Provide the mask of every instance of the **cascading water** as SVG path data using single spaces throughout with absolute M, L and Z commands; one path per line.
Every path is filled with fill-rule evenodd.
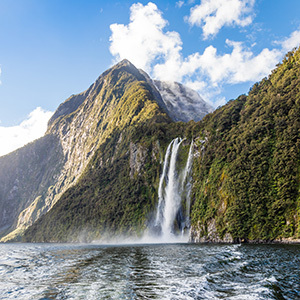
M 157 212 L 155 226 L 159 225 L 159 223 L 162 217 L 162 205 L 164 198 L 164 186 L 167 169 L 168 169 L 169 159 L 170 154 L 172 145 L 173 144 L 175 140 L 171 140 L 173 141 L 169 144 L 165 155 L 163 167 L 163 172 L 160 178 L 158 193 L 158 207 Z
M 161 236 L 165 239 L 174 236 L 175 232 L 189 227 L 190 198 L 191 180 L 192 155 L 193 151 L 193 142 L 191 143 L 186 163 L 183 171 L 178 170 L 177 162 L 179 149 L 183 140 L 179 138 L 175 138 L 169 145 L 166 152 L 163 165 L 163 170 L 160 178 L 158 194 L 158 203 L 155 224 L 155 228 L 158 228 Z M 183 208 L 185 203 L 185 209 Z

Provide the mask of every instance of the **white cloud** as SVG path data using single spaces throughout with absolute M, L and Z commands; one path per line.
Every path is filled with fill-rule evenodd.
M 192 63 L 193 67 L 205 74 L 214 85 L 218 85 L 222 82 L 234 84 L 250 81 L 254 81 L 267 75 L 278 61 L 281 55 L 281 52 L 275 49 L 274 50 L 264 49 L 256 56 L 250 50 L 243 47 L 243 43 L 226 40 L 227 45 L 231 46 L 233 49 L 231 53 L 220 55 L 217 54 L 217 49 L 212 46 L 207 47 L 202 55 L 196 53 L 187 61 L 187 65 Z
M 280 42 L 275 42 L 278 44 L 282 45 L 283 49 L 285 52 L 290 51 L 294 48 L 297 47 L 299 47 L 300 43 L 300 30 L 296 31 L 294 31 L 289 37 Z
M 0 126 L 0 156 L 4 155 L 16 149 L 21 147 L 30 142 L 44 135 L 47 128 L 47 123 L 51 116 L 52 116 L 53 112 L 43 110 L 42 108 L 38 107 L 28 115 L 27 119 L 22 122 L 18 125 L 9 127 Z
M 153 78 L 161 80 L 181 82 L 198 91 L 202 98 L 216 106 L 224 102 L 224 98 L 219 96 L 225 84 L 234 84 L 257 81 L 268 75 L 280 60 L 285 52 L 284 48 L 293 44 L 298 40 L 299 32 L 294 33 L 287 39 L 282 42 L 279 47 L 272 49 L 265 48 L 260 53 L 254 53 L 252 48 L 247 48 L 244 43 L 233 41 L 227 39 L 226 41 L 228 52 L 224 54 L 218 53 L 218 49 L 212 46 L 208 46 L 203 52 L 195 52 L 185 58 L 182 53 L 182 42 L 179 34 L 176 32 L 165 31 L 165 28 L 168 23 L 163 17 L 156 5 L 152 3 L 148 3 L 147 5 L 135 4 L 131 7 L 130 21 L 128 25 L 116 24 L 111 25 L 112 34 L 110 38 L 111 44 L 110 50 L 117 60 L 127 58 L 137 67 L 146 70 Z
M 153 68 L 152 75 L 156 78 L 162 80 L 170 80 L 182 82 L 192 88 L 198 91 L 201 96 L 208 102 L 214 102 L 214 106 L 218 106 L 221 102 L 224 103 L 224 99 L 220 102 L 217 97 L 221 93 L 221 89 L 224 84 L 234 84 L 254 81 L 255 82 L 268 75 L 278 62 L 282 56 L 282 52 L 276 49 L 270 50 L 266 48 L 256 55 L 250 50 L 244 47 L 243 43 L 226 40 L 227 45 L 231 47 L 233 51 L 219 56 L 217 49 L 212 46 L 208 46 L 202 54 L 198 52 L 192 54 L 186 58 L 181 57 L 174 59 L 170 58 L 170 60 L 157 64 Z
M 238 25 L 243 27 L 251 24 L 253 17 L 251 14 L 255 1 L 256 0 L 202 0 L 200 4 L 192 7 L 190 11 L 190 16 L 186 18 L 190 25 L 202 27 L 204 39 L 207 39 L 208 37 L 216 35 L 223 26 L 231 26 Z

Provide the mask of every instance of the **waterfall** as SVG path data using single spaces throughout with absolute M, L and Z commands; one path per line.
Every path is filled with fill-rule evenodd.
M 161 218 L 162 210 L 162 204 L 164 196 L 164 186 L 167 168 L 168 168 L 169 158 L 172 145 L 173 144 L 175 140 L 172 140 L 170 144 L 169 144 L 165 155 L 163 167 L 163 171 L 161 177 L 160 177 L 158 193 L 158 201 L 159 199 L 158 205 L 156 219 L 155 225 L 158 225 Z
M 164 160 L 162 173 L 160 177 L 158 193 L 158 203 L 155 223 L 155 227 L 159 228 L 161 236 L 165 237 L 165 238 L 173 236 L 175 232 L 189 226 L 190 198 L 191 180 L 191 176 L 193 144 L 193 140 L 190 146 L 187 160 L 184 169 L 180 172 L 177 165 L 178 154 L 180 146 L 183 140 L 177 137 L 176 139 L 172 140 L 167 149 Z M 183 208 L 183 204 L 185 204 L 185 208 Z
M 191 183 L 191 174 L 193 154 L 193 148 L 194 144 L 192 139 L 191 143 L 188 156 L 187 162 L 185 167 L 184 172 L 181 189 L 184 194 L 185 191 L 186 201 L 186 210 L 185 217 L 186 215 L 185 226 L 183 227 L 190 227 L 190 203 Z

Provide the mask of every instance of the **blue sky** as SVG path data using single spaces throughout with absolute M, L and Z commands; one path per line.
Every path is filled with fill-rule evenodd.
M 176 80 L 196 89 L 203 98 L 215 106 L 221 105 L 243 93 L 247 93 L 250 87 L 268 74 L 282 58 L 285 53 L 300 44 L 300 0 L 236 0 L 136 1 L 68 0 L 0 0 L 0 156 L 42 135 L 45 130 L 48 119 L 57 106 L 71 95 L 87 89 L 100 74 L 120 59 L 127 58 L 138 67 L 146 70 L 152 77 L 163 80 Z

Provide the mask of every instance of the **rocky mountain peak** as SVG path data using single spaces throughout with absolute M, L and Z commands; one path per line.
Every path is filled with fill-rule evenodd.
M 120 81 L 128 80 L 128 76 L 132 76 L 132 80 L 137 80 L 143 82 L 147 82 L 148 87 L 159 106 L 167 113 L 172 120 L 187 122 L 190 120 L 199 121 L 207 114 L 215 110 L 206 102 L 205 102 L 197 92 L 177 82 L 169 82 L 156 80 L 152 80 L 148 74 L 142 70 L 137 69 L 129 60 L 124 59 L 100 75 L 96 81 L 85 91 L 79 94 L 70 96 L 67 100 L 60 105 L 49 121 L 48 128 L 50 129 L 55 122 L 57 120 L 76 111 L 87 99 L 95 99 L 101 89 L 103 84 L 114 86 L 123 75 L 124 79 Z

